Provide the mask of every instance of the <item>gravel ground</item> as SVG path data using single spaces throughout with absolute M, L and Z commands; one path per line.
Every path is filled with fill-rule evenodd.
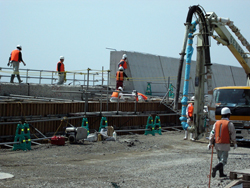
M 31 187 L 33 188 L 44 187 L 48 188 L 53 187 L 105 187 L 109 188 L 128 187 L 176 187 L 180 188 L 184 187 L 188 188 L 208 187 L 208 179 L 211 157 L 211 150 L 207 150 L 207 140 L 201 140 L 193 142 L 188 140 L 183 140 L 184 132 L 173 131 L 171 132 L 165 132 L 161 135 L 156 134 L 156 136 L 148 135 L 128 135 L 118 136 L 117 141 L 84 142 L 84 144 L 69 144 L 67 141 L 65 146 L 59 146 L 48 144 L 38 145 L 32 145 L 32 150 L 28 151 L 13 151 L 9 149 L 0 149 L 0 172 L 9 173 L 15 176 L 10 179 L 0 180 L 0 187 Z M 228 163 L 225 167 L 225 173 L 229 174 L 230 171 L 250 168 L 250 157 L 249 148 L 245 147 L 239 147 L 235 150 L 230 150 Z M 217 173 L 216 177 L 211 179 L 211 187 L 224 187 L 232 181 L 228 178 L 219 178 Z M 213 166 L 217 163 L 216 154 L 214 151 Z

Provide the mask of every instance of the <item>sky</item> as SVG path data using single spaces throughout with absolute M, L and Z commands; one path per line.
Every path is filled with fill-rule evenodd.
M 110 48 L 119 50 L 132 51 L 176 58 L 180 58 L 179 54 L 182 48 L 185 29 L 184 23 L 185 23 L 189 7 L 195 5 L 200 5 L 204 8 L 206 12 L 215 12 L 219 17 L 229 18 L 240 30 L 243 36 L 250 41 L 250 24 L 249 20 L 250 16 L 250 1 L 246 0 L 181 0 L 0 0 L 0 42 L 0 67 L 6 67 L 11 51 L 15 49 L 18 44 L 22 45 L 22 51 L 23 59 L 27 65 L 25 68 L 21 63 L 21 68 L 48 70 L 55 71 L 60 55 L 65 57 L 65 65 L 66 71 L 76 71 L 89 69 L 101 70 L 103 66 L 105 70 L 109 70 L 110 54 Z M 215 63 L 240 67 L 240 65 L 231 53 L 226 47 L 217 45 L 215 40 L 211 39 L 211 62 Z M 192 59 L 196 60 L 195 51 Z

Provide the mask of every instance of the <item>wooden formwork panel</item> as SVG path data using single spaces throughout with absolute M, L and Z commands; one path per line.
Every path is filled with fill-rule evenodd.
M 85 106 L 85 102 L 73 102 L 69 103 L 57 102 L 15 102 L 4 103 L 0 103 L 0 117 L 17 117 L 36 116 L 47 117 L 52 115 L 60 117 L 67 114 L 72 113 L 84 112 Z M 108 117 L 108 124 L 119 129 L 136 126 L 137 127 L 145 127 L 147 122 L 147 116 L 142 116 L 132 117 Z M 64 122 L 58 121 L 50 121 L 46 122 L 37 122 L 31 124 L 44 134 L 50 132 L 54 132 L 58 129 L 59 132 L 63 132 L 63 128 L 68 125 Z M 171 111 L 163 105 L 160 105 L 160 103 L 153 103 L 150 102 L 146 103 L 137 103 L 137 112 L 148 112 L 146 111 L 167 113 Z M 0 125 L 0 136 L 11 135 L 15 135 L 16 128 L 17 124 L 11 124 L 9 125 Z M 119 111 L 128 112 L 135 112 L 135 102 L 124 102 L 119 104 Z M 88 117 L 89 125 L 90 129 L 98 130 L 100 125 L 101 117 L 99 116 L 92 117 Z M 176 114 L 171 116 L 161 116 L 161 123 L 166 125 L 173 124 L 177 123 L 177 118 Z M 107 105 L 108 107 L 108 111 L 117 111 L 117 103 L 102 103 L 101 111 L 107 111 Z M 100 102 L 88 102 L 88 112 L 96 112 L 100 111 Z M 75 126 L 81 126 L 82 119 L 80 117 L 79 119 L 65 120 L 67 121 Z M 155 117 L 155 113 L 153 113 L 153 117 Z

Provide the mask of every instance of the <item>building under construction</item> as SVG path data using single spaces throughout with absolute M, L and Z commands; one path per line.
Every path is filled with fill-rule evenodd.
M 113 126 L 115 130 L 129 130 L 144 129 L 147 122 L 148 116 L 160 116 L 162 127 L 170 127 L 174 128 L 180 126 L 179 117 L 179 112 L 172 109 L 172 106 L 175 93 L 176 81 L 179 63 L 179 59 L 135 52 L 119 51 L 110 51 L 110 70 L 106 70 L 102 69 L 99 74 L 95 71 L 88 69 L 84 72 L 78 73 L 67 72 L 67 82 L 63 85 L 57 85 L 53 83 L 57 79 L 53 76 L 54 72 L 50 71 L 53 74 L 48 74 L 48 72 L 39 70 L 39 74 L 35 76 L 28 75 L 30 70 L 20 69 L 21 78 L 25 81 L 21 84 L 4 82 L 0 82 L 0 141 L 3 142 L 13 140 L 15 133 L 17 124 L 21 121 L 26 121 L 46 136 L 52 135 L 56 132 L 58 134 L 63 134 L 65 128 L 70 124 L 76 127 L 82 126 L 82 119 L 87 117 L 90 131 L 98 130 L 100 126 L 102 117 L 107 117 L 107 124 Z M 243 68 L 216 64 L 212 65 L 213 74 L 213 87 L 232 85 L 244 85 L 247 83 Z M 124 92 L 126 99 L 124 102 L 112 103 L 109 101 L 111 93 L 115 90 L 115 74 L 118 69 L 117 65 L 124 53 L 128 55 L 128 68 L 125 73 L 130 77 L 129 81 L 124 81 Z M 149 100 L 146 102 L 137 102 L 131 95 L 133 89 L 147 95 Z M 190 77 L 189 94 L 191 97 L 194 93 L 194 84 L 195 62 L 192 62 Z M 1 78 L 8 77 L 10 74 L 7 69 L 1 68 Z M 40 137 L 36 131 L 31 129 L 32 137 Z M 183 88 L 183 78 L 180 87 Z M 44 84 L 44 80 L 50 81 Z M 184 78 L 184 70 L 182 74 Z M 179 109 L 182 107 L 180 103 Z

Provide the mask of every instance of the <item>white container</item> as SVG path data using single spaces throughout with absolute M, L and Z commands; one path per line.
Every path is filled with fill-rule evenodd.
M 113 137 L 116 141 L 117 135 L 117 134 L 114 130 L 113 135 Z

